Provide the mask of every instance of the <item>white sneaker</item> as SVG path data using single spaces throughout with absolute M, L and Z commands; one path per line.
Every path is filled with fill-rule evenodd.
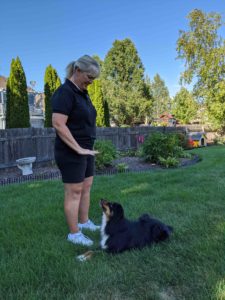
M 74 244 L 80 244 L 85 246 L 89 246 L 93 245 L 93 241 L 82 233 L 82 232 L 78 231 L 80 232 L 73 234 L 69 233 L 67 239 L 69 241 L 73 243 Z
M 90 220 L 86 221 L 88 222 L 81 224 L 80 222 L 78 225 L 79 229 L 88 229 L 92 231 L 95 231 L 100 229 L 100 226 L 96 225 Z

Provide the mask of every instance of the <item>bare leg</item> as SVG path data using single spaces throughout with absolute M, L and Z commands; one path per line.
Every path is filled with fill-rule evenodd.
M 79 210 L 79 217 L 80 223 L 84 223 L 89 220 L 89 215 L 90 197 L 90 192 L 93 181 L 93 176 L 87 178 L 85 178 L 82 189 L 81 194 Z
M 83 182 L 82 183 L 70 184 L 65 184 L 64 187 L 65 191 L 64 208 L 65 215 L 66 219 L 70 232 L 71 233 L 75 233 L 79 231 L 78 224 L 78 214 L 81 197 L 82 192 Z

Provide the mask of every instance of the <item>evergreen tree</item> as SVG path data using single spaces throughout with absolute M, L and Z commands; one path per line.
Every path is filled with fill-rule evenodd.
M 196 117 L 197 111 L 198 106 L 192 95 L 186 88 L 182 87 L 178 93 L 175 96 L 172 102 L 172 112 L 181 124 L 187 124 Z
M 150 114 L 151 98 L 146 96 L 146 93 L 144 77 L 144 68 L 136 50 L 135 46 L 129 38 L 120 41 L 116 40 L 113 44 L 113 46 L 107 54 L 103 66 L 103 91 L 107 101 L 112 119 L 119 126 L 124 124 L 129 125 L 133 125 L 137 123 L 144 123 L 146 116 Z
M 108 127 L 110 126 L 109 119 L 109 112 L 108 105 L 105 99 L 104 100 L 102 85 L 102 71 L 99 78 L 95 80 L 92 84 L 88 86 L 88 92 L 92 101 L 94 106 L 95 106 L 97 112 L 96 125 L 99 127 Z M 101 70 L 103 65 L 103 61 L 96 55 L 92 57 L 99 63 Z
M 7 93 L 6 116 L 6 128 L 23 128 L 30 127 L 29 107 L 28 102 L 27 85 L 26 81 L 26 77 L 19 57 L 15 58 L 17 59 L 12 59 L 10 73 L 10 75 L 7 81 Z
M 88 86 L 88 92 L 92 101 L 93 105 L 94 105 L 97 112 L 96 125 L 99 127 L 104 127 L 106 126 L 104 102 L 103 96 L 101 83 L 100 79 L 95 79 L 92 84 Z
M 61 82 L 56 70 L 50 65 L 48 66 L 47 67 L 45 73 L 44 81 L 44 85 L 45 105 L 45 127 L 52 127 L 52 115 L 51 102 L 51 98 L 56 89 L 61 85 Z
M 171 100 L 169 94 L 168 88 L 166 87 L 165 83 L 158 74 L 156 74 L 153 79 L 152 85 L 153 103 L 153 117 L 154 119 L 158 119 L 160 115 L 166 112 L 170 111 L 170 105 Z

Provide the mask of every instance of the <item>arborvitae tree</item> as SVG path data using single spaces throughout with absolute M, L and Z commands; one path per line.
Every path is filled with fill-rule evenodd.
M 116 40 L 113 44 L 113 46 L 107 54 L 103 66 L 103 91 L 109 106 L 111 118 L 119 126 L 124 124 L 131 125 L 144 122 L 146 115 L 150 114 L 151 99 L 146 98 L 145 92 L 144 73 L 144 68 L 136 50 L 135 46 L 129 38 L 120 41 Z
M 17 59 L 12 59 L 10 73 L 10 75 L 7 81 L 7 93 L 6 116 L 6 128 L 23 128 L 30 127 L 29 107 L 28 102 L 27 85 L 26 81 L 26 77 L 19 57 L 15 58 Z
M 51 102 L 51 98 L 56 89 L 61 85 L 61 82 L 56 70 L 50 65 L 46 68 L 44 80 L 44 84 L 45 104 L 45 127 L 52 127 L 52 115 Z
M 100 77 L 94 81 L 91 85 L 88 86 L 88 92 L 92 101 L 94 106 L 95 106 L 97 112 L 96 125 L 99 127 L 109 127 L 109 112 L 107 103 L 104 98 L 103 96 L 102 87 L 102 75 L 100 72 Z M 92 57 L 99 63 L 100 67 L 101 68 L 102 68 L 103 62 L 99 57 L 95 55 L 95 56 Z
M 152 85 L 153 101 L 153 116 L 155 119 L 159 118 L 159 116 L 165 112 L 171 111 L 170 110 L 170 98 L 168 89 L 165 84 L 164 79 L 163 81 L 159 75 L 160 74 L 156 74 L 153 79 Z
M 97 112 L 96 125 L 99 127 L 105 127 L 106 125 L 105 119 L 104 102 L 101 83 L 100 80 L 101 79 L 96 79 L 92 84 L 88 86 L 88 92 Z
M 197 107 L 198 109 L 197 103 L 194 99 L 192 95 L 186 88 L 182 87 L 178 93 L 175 96 L 172 102 L 172 112 L 181 124 L 187 124 L 196 117 L 197 113 Z

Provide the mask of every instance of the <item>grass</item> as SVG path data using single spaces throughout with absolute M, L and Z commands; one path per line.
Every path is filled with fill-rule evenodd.
M 202 161 L 195 165 L 181 169 L 151 171 L 143 173 L 130 173 L 95 177 L 94 185 L 92 191 L 91 218 L 99 224 L 101 220 L 101 213 L 98 202 L 101 197 L 120 202 L 124 206 L 127 217 L 134 219 L 144 212 L 148 212 L 174 227 L 175 231 L 170 241 L 146 249 L 127 252 L 120 255 L 114 256 L 99 252 L 89 261 L 84 263 L 78 262 L 74 257 L 86 251 L 85 247 L 72 245 L 66 241 L 67 229 L 63 212 L 63 185 L 58 181 L 45 181 L 6 186 L 0 189 L 0 299 L 105 299 L 133 299 L 174 300 L 190 299 L 199 300 L 216 299 L 220 300 L 225 299 L 225 208 L 225 146 L 217 146 L 193 150 L 202 157 Z M 99 240 L 99 233 L 87 233 L 95 242 L 94 248 L 98 246 Z

